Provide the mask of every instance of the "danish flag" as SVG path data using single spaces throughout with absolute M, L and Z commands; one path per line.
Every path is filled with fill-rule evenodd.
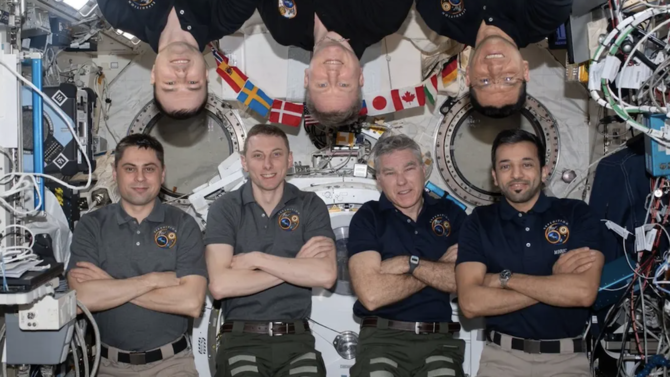
M 272 104 L 271 112 L 269 118 L 270 122 L 283 124 L 294 127 L 299 127 L 301 122 L 304 108 L 304 105 L 280 100 L 275 99 Z

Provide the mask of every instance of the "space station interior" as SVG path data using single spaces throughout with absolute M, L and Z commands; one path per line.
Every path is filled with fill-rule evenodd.
M 307 111 L 303 73 L 310 63 L 311 52 L 276 42 L 257 11 L 235 33 L 210 42 L 202 52 L 208 71 L 205 110 L 185 120 L 164 115 L 153 99 L 152 70 L 156 56 L 153 48 L 128 31 L 110 24 L 95 0 L 0 0 L 0 176 L 0 276 L 2 377 L 97 376 L 107 355 L 95 318 L 66 281 L 74 230 L 81 218 L 123 200 L 115 180 L 114 149 L 126 135 L 149 134 L 162 143 L 166 170 L 159 200 L 189 214 L 204 233 L 213 201 L 244 186 L 249 177 L 243 166 L 245 139 L 254 124 L 275 124 L 287 135 L 293 159 L 285 180 L 303 191 L 313 193 L 326 204 L 335 241 L 338 279 L 332 289 L 313 288 L 311 313 L 307 320 L 329 377 L 349 377 L 356 360 L 362 321 L 352 312 L 357 296 L 350 277 L 347 246 L 351 219 L 366 202 L 381 200 L 372 150 L 381 139 L 404 134 L 420 145 L 426 176 L 424 191 L 438 201 L 446 201 L 468 212 L 505 200 L 491 173 L 491 147 L 500 130 L 522 129 L 536 135 L 544 145 L 548 174 L 542 190 L 547 196 L 585 201 L 602 228 L 602 252 L 605 257 L 598 293 L 579 340 L 585 344 L 585 356 L 592 376 L 669 376 L 670 363 L 670 236 L 667 229 L 670 212 L 670 106 L 670 7 L 665 0 L 574 0 L 569 19 L 543 40 L 519 49 L 531 72 L 523 108 L 504 118 L 491 118 L 474 110 L 466 77 L 472 48 L 431 30 L 413 6 L 399 30 L 368 47 L 360 59 L 364 78 L 363 105 L 354 122 L 326 127 Z M 189 321 L 188 337 L 198 375 L 215 376 L 224 318 L 221 302 L 207 292 L 201 314 Z M 466 319 L 451 293 L 452 320 L 462 326 L 453 336 L 464 341 L 462 374 L 476 377 L 488 339 L 485 318 Z M 456 9 L 471 0 L 442 0 L 445 11 Z M 163 0 L 132 0 L 123 2 L 147 6 Z

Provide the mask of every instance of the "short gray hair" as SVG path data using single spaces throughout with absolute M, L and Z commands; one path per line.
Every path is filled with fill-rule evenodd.
M 309 88 L 306 89 L 305 94 L 305 105 L 309 114 L 322 125 L 328 127 L 336 127 L 351 124 L 358 120 L 360 116 L 359 114 L 362 108 L 363 95 L 361 86 L 356 94 L 356 98 L 352 102 L 344 111 L 325 112 L 319 111 L 316 107 L 309 93 Z
M 374 169 L 378 172 L 380 167 L 379 161 L 381 156 L 402 150 L 410 150 L 415 156 L 420 165 L 422 165 L 422 154 L 420 146 L 411 138 L 403 134 L 398 134 L 380 138 L 373 148 L 372 152 L 374 165 Z

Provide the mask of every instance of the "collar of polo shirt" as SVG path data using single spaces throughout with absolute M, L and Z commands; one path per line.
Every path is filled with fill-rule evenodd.
M 503 220 L 510 220 L 519 215 L 519 211 L 512 207 L 509 203 L 506 198 L 503 197 L 501 201 L 500 208 L 500 215 Z M 549 209 L 550 205 L 550 200 L 542 191 L 537 201 L 529 213 L 542 213 Z
M 284 182 L 284 185 L 282 198 L 278 205 L 284 205 L 293 199 L 297 197 L 298 189 L 294 185 Z M 253 195 L 252 183 L 249 178 L 242 188 L 242 197 L 243 205 L 257 202 Z
M 165 218 L 165 209 L 164 209 L 161 201 L 156 197 L 152 211 L 146 219 L 151 222 L 163 222 Z M 132 217 L 125 211 L 120 203 L 116 203 L 116 218 L 119 225 L 120 225 L 131 221 L 135 219 Z

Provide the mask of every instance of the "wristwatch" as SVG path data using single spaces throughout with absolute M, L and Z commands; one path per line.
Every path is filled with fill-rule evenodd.
M 414 255 L 410 257 L 409 262 L 409 269 L 408 274 L 411 275 L 413 274 L 414 270 L 418 267 L 420 260 L 421 259 L 417 256 L 414 256 Z
M 510 270 L 506 269 L 499 273 L 499 280 L 501 284 L 502 288 L 507 288 L 507 284 L 512 275 L 512 273 Z

